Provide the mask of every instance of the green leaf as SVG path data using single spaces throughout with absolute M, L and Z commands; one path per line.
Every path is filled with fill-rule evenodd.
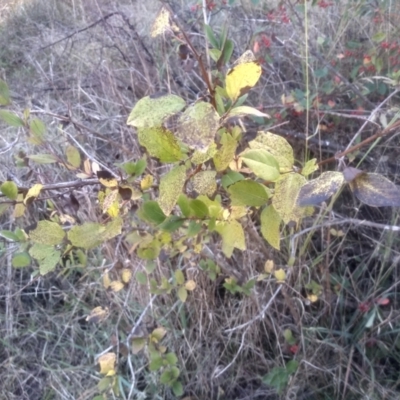
M 192 215 L 192 211 L 190 205 L 189 199 L 188 198 L 185 194 L 181 193 L 178 199 L 177 203 L 180 209 L 183 216 L 187 218 L 188 217 Z
M 0 105 L 4 106 L 9 104 L 10 103 L 10 99 L 9 90 L 7 85 L 6 82 L 0 79 Z
M 0 187 L 0 191 L 7 197 L 12 200 L 16 200 L 18 195 L 18 188 L 16 184 L 12 181 L 4 181 Z
M 183 272 L 180 270 L 176 270 L 174 274 L 176 282 L 179 285 L 183 285 L 185 281 L 185 278 Z
M 253 53 L 249 49 L 235 62 L 235 66 L 227 72 L 225 81 L 226 85 L 226 91 L 233 104 L 240 97 L 247 93 L 250 89 L 256 85 L 261 75 L 262 70 L 259 64 L 255 60 Z
M 214 157 L 217 152 L 217 146 L 215 142 L 212 142 L 204 152 L 204 149 L 200 150 L 195 150 L 192 155 L 190 160 L 192 164 L 196 165 L 203 164 L 213 157 Z
M 251 170 L 256 176 L 267 181 L 275 182 L 280 176 L 279 169 L 279 165 L 276 159 L 267 151 L 263 149 L 256 149 L 254 150 L 248 150 L 240 155 L 244 162 Z
M 188 293 L 185 287 L 182 286 L 178 288 L 177 292 L 178 298 L 182 301 L 180 302 L 185 303 L 187 299 Z
M 40 145 L 44 143 L 44 138 L 46 131 L 46 127 L 42 120 L 35 118 L 30 122 L 30 125 L 29 125 L 32 136 L 28 138 L 29 142 L 35 145 Z
M 279 367 L 275 367 L 263 378 L 263 382 L 268 385 L 274 387 L 278 393 L 278 394 L 282 394 L 283 391 L 286 387 L 289 381 L 289 375 L 286 370 L 285 368 Z
M 172 366 L 177 364 L 178 363 L 178 359 L 175 353 L 170 352 L 165 355 L 165 359 L 169 362 L 167 363 Z M 178 376 L 179 378 L 179 371 L 178 369 L 178 373 L 176 376 L 176 371 L 173 371 L 174 376 L 175 380 Z
M 223 64 L 224 65 L 228 64 L 230 60 L 233 53 L 234 48 L 234 44 L 232 40 L 228 39 L 227 39 L 225 43 L 224 48 L 222 52 Z
M 118 217 L 113 219 L 103 227 L 105 227 L 104 233 L 103 231 L 102 236 L 102 242 L 104 242 L 113 238 L 121 234 L 123 223 L 122 217 Z
M 257 137 L 253 141 L 249 142 L 249 147 L 252 149 L 263 149 L 269 152 L 276 159 L 278 163 L 280 168 L 280 172 L 288 172 L 293 170 L 294 159 L 293 150 L 287 140 L 280 136 L 269 132 L 260 131 Z
M 287 362 L 286 366 L 286 370 L 288 374 L 292 374 L 296 372 L 298 368 L 299 364 L 300 363 L 296 360 L 291 360 Z
M 181 397 L 184 393 L 182 383 L 178 381 L 174 381 L 172 384 L 172 388 L 173 392 L 176 397 Z
M 190 181 L 193 185 L 193 189 L 200 195 L 207 195 L 211 197 L 217 189 L 216 175 L 216 171 L 208 170 L 204 171 L 201 171 L 194 175 Z
M 210 57 L 216 62 L 220 59 L 222 53 L 221 50 L 214 48 L 209 50 Z
M 132 341 L 132 352 L 133 354 L 137 354 L 142 350 L 143 350 L 146 345 L 147 342 L 145 338 L 133 338 Z M 104 400 L 104 398 L 101 399 Z
M 138 213 L 141 219 L 142 219 L 151 223 L 158 225 L 163 223 L 167 217 L 166 216 L 156 201 L 151 200 L 143 203 Z
M 13 113 L 7 110 L 0 110 L 0 119 L 1 119 L 6 123 L 11 126 L 16 127 L 20 127 L 24 126 L 24 122 L 23 120 Z
M 192 200 L 190 200 L 189 205 L 193 215 L 198 218 L 203 219 L 207 217 L 209 213 L 209 210 L 206 204 L 200 200 L 196 199 Z
M 36 259 L 39 264 L 39 270 L 41 275 L 45 275 L 49 272 L 53 271 L 60 260 L 61 253 L 52 246 L 44 244 L 39 243 L 35 243 L 29 250 L 29 254 L 35 259 Z
M 15 253 L 12 259 L 12 266 L 15 268 L 21 268 L 29 266 L 31 262 L 31 259 L 28 253 L 26 252 L 21 252 L 19 253 Z
M 210 26 L 206 24 L 204 26 L 205 33 L 208 41 L 213 47 L 217 49 L 219 48 L 219 44 Z
M 212 105 L 208 102 L 198 101 L 193 105 L 189 106 L 178 119 L 176 131 L 174 131 L 176 137 L 177 137 L 185 144 L 190 147 L 203 151 L 207 149 L 214 141 L 215 136 L 220 125 L 220 117 Z
M 28 155 L 27 157 L 33 161 L 39 164 L 49 164 L 57 162 L 57 158 L 51 154 L 36 154 L 34 155 Z
M 307 214 L 307 209 L 301 207 L 296 204 L 297 197 L 301 187 L 306 183 L 305 177 L 296 173 L 288 173 L 281 176 L 275 184 L 275 192 L 272 198 L 272 204 L 274 208 L 281 217 L 285 224 L 287 224 L 292 221 L 298 223 L 303 216 Z
M 78 149 L 75 147 L 71 145 L 68 145 L 66 149 L 66 154 L 68 163 L 72 165 L 73 167 L 78 168 L 80 167 L 81 163 L 81 157 Z
M 222 185 L 225 190 L 231 185 L 237 182 L 245 179 L 245 178 L 241 173 L 234 171 L 229 171 L 222 177 L 221 182 Z
M 262 211 L 260 219 L 261 221 L 261 232 L 265 240 L 273 247 L 278 250 L 280 250 L 280 229 L 281 218 L 272 205 L 269 205 Z
M 93 223 L 89 222 L 82 225 L 77 225 L 71 228 L 71 229 L 68 233 L 68 238 L 72 245 L 78 247 L 89 249 L 96 247 L 104 242 L 102 236 L 106 230 L 105 226 L 98 223 Z
M 201 231 L 202 225 L 202 224 L 195 221 L 190 221 L 188 227 L 187 231 L 187 235 L 188 237 L 192 237 L 197 236 L 197 234 Z M 208 212 L 208 209 L 207 210 Z
M 314 205 L 318 205 L 323 202 L 327 200 L 339 190 L 343 184 L 345 180 L 344 176 L 342 172 L 328 171 L 323 173 L 317 178 L 306 183 L 302 186 L 298 194 L 297 205 L 301 206 Z
M 139 283 L 139 284 L 143 285 L 147 285 L 147 275 L 143 272 L 140 271 L 136 273 L 136 279 Z
M 234 158 L 238 144 L 236 139 L 233 138 L 232 135 L 226 132 L 223 132 L 220 142 L 222 146 L 215 155 L 213 159 L 214 164 L 217 172 L 224 171 L 229 165 L 229 164 Z
M 177 140 L 171 132 L 163 127 L 153 127 L 149 128 L 142 128 L 138 129 L 138 138 L 139 142 L 148 152 L 153 157 L 158 158 L 161 162 L 168 163 L 173 163 L 182 159 L 182 152 Z
M 138 101 L 128 117 L 127 124 L 137 128 L 160 127 L 165 118 L 182 110 L 186 106 L 186 102 L 181 97 L 172 94 L 168 95 L 163 95 L 159 97 L 145 97 Z
M 222 250 L 226 257 L 230 258 L 235 247 L 242 251 L 246 250 L 246 246 L 245 237 L 242 225 L 236 220 L 231 220 L 217 223 L 215 230 L 221 235 L 222 239 Z
M 227 189 L 230 194 L 232 205 L 259 206 L 263 205 L 268 201 L 269 195 L 266 187 L 260 184 L 250 180 L 243 180 L 245 181 L 240 181 L 232 185 Z
M 174 168 L 169 172 L 162 177 L 160 181 L 159 198 L 158 202 L 165 215 L 169 215 L 174 207 L 182 191 L 185 182 L 186 176 L 186 167 L 183 165 Z
M 184 223 L 185 219 L 175 215 L 170 215 L 170 216 L 166 218 L 164 222 L 159 225 L 158 224 L 158 229 L 168 232 L 173 232 L 180 228 Z
M 0 217 L 10 206 L 10 204 L 6 203 L 3 202 L 2 204 L 0 201 Z
M 143 158 L 139 160 L 138 160 L 135 165 L 134 171 L 134 175 L 139 176 L 143 174 L 147 166 L 147 163 L 145 159 Z
M 163 365 L 163 361 L 161 356 L 153 356 L 151 361 L 149 365 L 149 370 L 152 371 L 156 371 L 160 369 Z
M 55 222 L 47 221 L 43 220 L 38 222 L 36 229 L 32 230 L 29 234 L 30 239 L 35 243 L 46 245 L 56 245 L 61 244 L 65 236 L 65 232 L 59 224 Z
M 314 158 L 306 162 L 305 166 L 302 169 L 301 173 L 303 176 L 307 176 L 319 169 L 318 165 L 317 164 L 317 159 Z
M 156 259 L 159 255 L 160 254 L 161 246 L 158 240 L 154 239 L 149 243 L 142 245 L 138 248 L 137 253 L 138 257 L 139 257 L 145 260 L 152 260 Z
M 375 42 L 379 43 L 386 39 L 387 34 L 384 32 L 379 32 L 377 33 L 372 36 L 372 40 Z
M 0 230 L 0 236 L 5 238 L 16 242 L 20 241 L 20 239 L 18 235 L 11 231 L 7 230 Z

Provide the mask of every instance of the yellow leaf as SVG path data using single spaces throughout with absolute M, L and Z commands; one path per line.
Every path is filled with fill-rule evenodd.
M 192 280 L 190 280 L 186 282 L 185 285 L 186 290 L 191 291 L 193 291 L 196 287 L 196 282 Z
M 109 288 L 111 284 L 111 280 L 109 276 L 109 274 L 107 271 L 103 276 L 103 285 L 105 289 L 108 289 Z
M 278 283 L 282 283 L 284 282 L 286 278 L 286 274 L 284 270 L 283 269 L 279 269 L 275 271 L 274 270 L 274 275 Z
M 333 236 L 339 237 L 343 237 L 344 235 L 344 234 L 343 230 L 341 230 L 337 231 L 336 229 L 332 228 L 330 230 L 330 234 Z
M 84 168 L 84 172 L 90 177 L 92 174 L 92 170 L 91 163 L 89 159 L 86 159 L 83 164 Z
M 114 353 L 106 353 L 99 357 L 98 362 L 100 366 L 100 373 L 106 376 L 114 376 L 116 373 L 115 367 L 116 359 L 116 354 Z
M 165 335 L 166 335 L 167 331 L 166 329 L 162 327 L 157 327 L 159 328 L 154 329 L 151 334 L 150 336 L 151 336 L 150 338 L 152 342 L 156 342 L 156 343 L 162 340 Z
M 118 180 L 115 178 L 99 178 L 99 182 L 104 186 L 109 188 L 113 188 L 118 186 Z
M 66 154 L 68 163 L 70 164 L 75 168 L 79 168 L 81 163 L 81 159 L 79 151 L 74 146 L 70 145 L 66 147 Z
M 117 292 L 121 291 L 124 287 L 124 283 L 120 281 L 112 281 L 110 284 L 111 289 L 115 292 Z
M 131 269 L 125 268 L 122 271 L 121 277 L 123 282 L 125 283 L 129 283 L 131 279 L 132 275 L 132 273 Z
M 33 242 L 48 245 L 59 245 L 63 241 L 65 236 L 65 232 L 59 224 L 55 222 L 43 220 L 38 222 L 36 229 L 32 230 L 29 234 L 30 238 Z
M 296 204 L 296 200 L 301 187 L 307 182 L 305 177 L 296 173 L 288 173 L 281 176 L 276 183 L 275 188 L 275 193 L 272 199 L 272 203 L 273 207 L 282 219 L 285 224 L 287 224 L 292 221 L 297 224 L 306 213 L 307 209 Z
M 268 274 L 271 274 L 273 272 L 274 268 L 274 261 L 272 260 L 267 260 L 265 263 L 264 267 L 264 271 Z
M 36 184 L 30 188 L 27 193 L 24 200 L 24 204 L 26 205 L 28 200 L 31 198 L 37 198 L 39 195 L 43 186 L 42 184 Z
M 164 7 L 162 7 L 158 13 L 154 22 L 151 28 L 151 37 L 156 37 L 160 35 L 162 35 L 168 32 L 168 31 L 179 32 L 179 28 L 171 21 L 171 17 L 169 11 Z
M 15 206 L 13 214 L 14 219 L 15 218 L 19 218 L 23 216 L 26 208 L 24 204 L 22 203 L 23 199 L 23 194 L 21 193 L 19 194 L 18 195 L 16 201 L 18 202 Z
M 119 214 L 118 189 L 111 190 L 107 188 L 106 192 L 103 195 L 103 192 L 99 192 L 99 201 L 103 211 L 103 213 L 107 213 L 110 217 L 114 218 L 118 216 Z M 104 199 L 101 198 L 104 197 Z
M 311 303 L 315 303 L 314 302 L 318 301 L 318 296 L 314 294 L 311 294 L 307 296 L 307 298 Z
M 211 198 L 217 188 L 216 175 L 216 171 L 205 170 L 207 171 L 201 171 L 192 177 L 193 188 L 198 194 L 203 195 L 207 195 Z
M 182 286 L 183 287 L 179 287 L 177 294 L 179 298 L 183 303 L 187 301 L 186 300 L 188 295 L 186 288 Z
M 171 212 L 175 205 L 182 191 L 186 177 L 186 167 L 183 165 L 174 168 L 161 178 L 160 183 L 160 191 L 158 203 L 164 214 L 168 216 Z
M 140 183 L 142 191 L 143 190 L 145 190 L 150 189 L 153 184 L 153 182 L 154 180 L 152 175 L 146 175 L 141 181 Z
M 87 316 L 86 321 L 94 323 L 96 323 L 96 324 L 105 320 L 109 314 L 109 309 L 106 307 L 104 308 L 100 306 L 91 310 L 90 314 Z
M 279 214 L 271 204 L 262 211 L 260 219 L 261 221 L 261 232 L 265 240 L 273 247 L 278 250 L 280 250 L 280 230 L 281 218 Z
M 253 53 L 249 49 L 237 60 L 234 67 L 227 72 L 226 79 L 226 91 L 229 98 L 234 102 L 241 96 L 248 92 L 251 88 L 255 86 L 261 75 L 262 70 L 260 65 L 255 60 Z
M 137 354 L 145 347 L 146 343 L 146 339 L 144 338 L 134 338 L 133 340 L 132 338 L 132 343 L 131 347 L 132 351 L 133 354 Z
M 216 224 L 215 230 L 221 235 L 222 239 L 222 250 L 226 257 L 230 258 L 235 247 L 242 251 L 246 250 L 246 244 L 244 231 L 242 225 L 236 220 L 231 221 L 227 221 L 221 222 Z

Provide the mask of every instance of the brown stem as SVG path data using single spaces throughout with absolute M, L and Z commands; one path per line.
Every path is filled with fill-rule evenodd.
M 359 143 L 344 151 L 338 153 L 334 156 L 327 159 L 323 160 L 318 163 L 319 166 L 335 161 L 344 156 L 355 151 L 369 143 L 381 137 L 385 136 L 395 129 L 400 127 L 400 121 L 397 121 L 397 122 L 381 131 L 379 131 L 375 134 Z
M 207 87 L 211 97 L 211 103 L 215 109 L 216 105 L 215 99 L 214 90 L 212 83 L 210 82 L 208 74 L 201 57 L 194 47 L 185 31 L 182 28 L 177 20 L 174 16 L 174 13 L 170 6 L 163 0 L 160 0 L 163 5 L 169 12 L 171 16 L 181 32 L 186 42 L 196 59 L 199 64 L 200 69 L 202 77 Z

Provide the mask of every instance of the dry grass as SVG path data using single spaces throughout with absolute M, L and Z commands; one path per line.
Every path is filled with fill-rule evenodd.
M 173 296 L 152 298 L 147 288 L 133 280 L 127 289 L 117 293 L 104 290 L 102 277 L 106 269 L 117 275 L 121 266 L 144 272 L 146 264 L 128 253 L 129 245 L 123 236 L 88 254 L 88 267 L 63 269 L 40 278 L 32 276 L 33 268 L 18 270 L 11 268 L 11 257 L 16 248 L 0 240 L 0 380 L 0 399 L 93 399 L 100 379 L 96 357 L 124 340 L 142 311 L 150 304 L 140 329 L 145 333 L 162 324 L 168 332 L 163 343 L 178 356 L 185 394 L 193 399 L 398 399 L 400 391 L 398 372 L 400 364 L 399 295 L 396 290 L 400 272 L 399 234 L 374 227 L 339 224 L 347 218 L 398 225 L 398 210 L 363 207 L 346 191 L 330 212 L 321 211 L 318 216 L 304 222 L 303 229 L 337 220 L 344 236 L 334 237 L 327 226 L 299 235 L 298 249 L 303 249 L 282 288 L 269 278 L 257 283 L 250 296 L 230 294 L 223 286 L 224 277 L 234 276 L 244 283 L 262 273 L 266 257 L 285 267 L 289 256 L 289 236 L 281 253 L 260 247 L 248 226 L 249 249 L 224 261 L 217 244 L 210 240 L 207 250 L 221 267 L 222 276 L 213 282 L 199 268 L 200 255 L 182 256 L 158 262 L 153 276 L 158 279 L 179 268 L 198 285 L 184 305 Z M 20 112 L 27 106 L 47 124 L 48 151 L 62 154 L 72 135 L 92 158 L 115 170 L 114 163 L 137 159 L 141 153 L 134 134 L 124 123 L 134 103 L 144 95 L 170 90 L 192 101 L 206 89 L 196 73 L 186 73 L 179 68 L 174 44 L 149 39 L 149 27 L 159 7 L 158 1 L 25 1 L 0 3 L 0 24 L 0 70 L 12 90 L 13 110 Z M 249 97 L 249 104 L 262 105 L 270 114 L 281 113 L 282 121 L 272 120 L 271 125 L 288 122 L 275 130 L 287 136 L 295 147 L 299 158 L 313 156 L 324 158 L 346 146 L 359 129 L 363 139 L 378 129 L 366 119 L 376 109 L 385 116 L 396 110 L 396 97 L 385 103 L 388 94 L 365 93 L 372 76 L 362 74 L 351 77 L 354 59 L 337 60 L 349 41 L 362 40 L 364 52 L 377 45 L 371 37 L 382 30 L 394 41 L 399 32 L 394 22 L 399 11 L 388 5 L 379 24 L 370 23 L 376 6 L 365 0 L 337 2 L 326 10 L 314 6 L 306 22 L 296 4 L 283 1 L 291 23 L 281 22 L 282 12 L 272 22 L 267 13 L 277 9 L 277 4 L 255 6 L 246 0 L 213 16 L 211 24 L 217 32 L 227 22 L 235 45 L 235 57 L 254 45 L 261 32 L 272 40 L 265 52 L 271 61 L 263 64 L 263 80 Z M 120 347 L 119 370 L 123 384 L 121 398 L 173 399 L 172 392 L 159 384 L 158 374 L 148 371 L 148 361 L 142 353 L 128 358 Z M 14 156 L 21 150 L 31 154 L 36 151 L 25 143 L 22 138 L 0 157 L 0 181 L 14 175 L 27 186 L 35 182 L 50 183 L 74 179 L 70 172 L 41 165 L 27 177 L 28 168 L 16 168 Z M 366 148 L 357 157 L 364 169 L 381 173 L 398 183 L 398 139 L 396 134 L 380 142 L 365 159 Z M 282 367 L 293 358 L 301 363 L 281 395 L 260 380 L 275 367 Z M 317 91 L 323 104 L 333 99 L 337 105 L 330 110 L 315 107 L 298 115 L 282 104 L 281 97 L 297 90 L 311 104 Z M 200 25 L 186 2 L 176 2 L 173 7 L 199 49 L 205 44 Z M 82 205 L 78 215 L 81 220 L 96 220 L 95 189 L 81 189 L 74 191 Z M 28 226 L 46 212 L 42 203 L 21 221 L 13 222 L 8 214 L 0 215 L 1 229 Z M 86 317 L 95 306 L 109 307 L 110 317 L 100 325 L 87 324 Z M 0 150 L 7 147 L 15 140 L 15 130 L 1 126 Z M 344 80 L 329 93 L 323 93 L 326 83 L 333 79 L 332 60 Z M 299 348 L 296 355 L 283 336 L 285 330 L 290 329 Z M 306 298 L 312 284 L 320 290 L 318 302 L 310 304 Z M 63 135 L 57 127 L 67 115 L 74 121 L 65 126 Z M 306 133 L 315 137 L 307 150 L 302 136 Z M 376 300 L 390 298 L 390 305 L 378 306 Z M 322 130 L 322 124 L 334 123 L 332 130 Z M 350 114 L 359 107 L 364 107 L 359 116 Z M 365 326 L 376 313 L 370 328 Z M 324 67 L 329 73 L 321 77 Z

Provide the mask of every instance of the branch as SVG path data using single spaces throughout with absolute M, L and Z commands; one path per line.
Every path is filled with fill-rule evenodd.
M 112 16 L 118 14 L 119 16 L 120 12 L 114 12 L 105 16 L 93 23 L 68 35 L 67 36 L 49 44 L 38 49 L 38 51 L 40 51 L 55 45 L 74 36 L 75 35 L 85 31 L 91 28 L 104 21 Z
M 356 145 L 349 148 L 344 151 L 338 153 L 334 156 L 319 162 L 318 165 L 320 166 L 327 163 L 335 161 L 344 156 L 355 151 L 369 143 L 377 139 L 385 136 L 390 133 L 394 130 L 400 127 L 400 121 L 397 121 L 397 122 L 381 131 L 380 131 L 368 138 Z
M 89 179 L 79 180 L 67 182 L 63 182 L 51 184 L 43 185 L 41 191 L 55 190 L 59 189 L 72 188 L 78 188 L 91 185 L 100 184 L 99 180 L 96 178 L 93 178 Z M 20 187 L 22 186 L 18 187 L 18 191 L 21 192 L 28 191 L 30 187 Z M 4 194 L 0 193 L 0 197 L 6 197 Z M 4 182 L 0 182 L 1 185 Z

